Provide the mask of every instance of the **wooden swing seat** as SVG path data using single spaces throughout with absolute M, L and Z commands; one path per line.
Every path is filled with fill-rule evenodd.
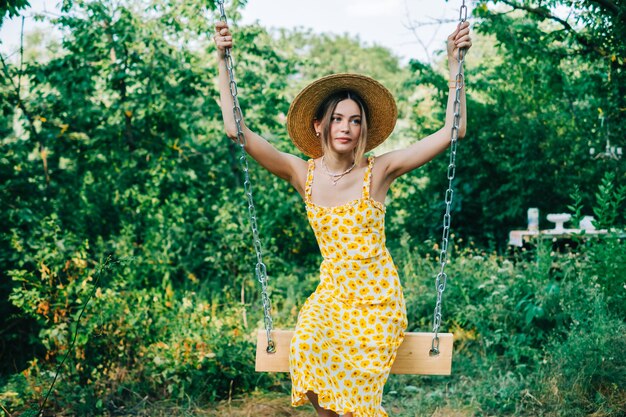
M 453 343 L 453 335 L 449 333 L 439 333 L 439 355 L 430 357 L 430 350 L 432 345 L 433 333 L 421 332 L 419 333 L 406 333 L 405 338 L 397 353 L 396 359 L 392 366 L 391 373 L 396 374 L 441 375 L 451 375 L 451 370 Z M 267 335 L 265 329 L 258 330 L 257 339 L 256 364 L 255 368 L 256 372 L 289 372 L 289 360 L 290 344 L 294 331 L 282 330 L 273 330 L 272 335 L 276 348 L 276 352 L 271 354 L 267 353 Z

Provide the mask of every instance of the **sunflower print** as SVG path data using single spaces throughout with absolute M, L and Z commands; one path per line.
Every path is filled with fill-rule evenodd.
M 384 228 L 385 205 L 370 198 L 371 173 L 375 158 L 370 156 L 364 178 L 361 198 L 339 206 L 329 207 L 318 206 L 310 200 L 315 164 L 313 159 L 309 161 L 305 192 L 305 198 L 308 220 L 314 231 L 323 259 L 320 268 L 320 282 L 314 293 L 308 298 L 300 311 L 290 349 L 290 372 L 292 383 L 292 405 L 299 406 L 308 402 L 307 390 L 317 393 L 320 406 L 342 414 L 352 412 L 355 417 L 380 417 L 388 416 L 381 404 L 383 389 L 407 325 L 405 301 L 396 268 L 386 247 Z

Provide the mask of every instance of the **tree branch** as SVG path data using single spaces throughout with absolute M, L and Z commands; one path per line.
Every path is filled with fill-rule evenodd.
M 522 5 L 510 0 L 499 0 L 503 3 L 517 10 L 523 10 L 529 13 L 554 21 L 562 25 L 564 29 L 574 37 L 578 43 L 590 50 L 594 51 L 602 57 L 608 56 L 608 52 L 603 48 L 596 44 L 594 44 L 592 40 L 578 32 L 565 20 L 549 12 L 549 9 L 541 7 L 533 7 Z M 606 2 L 606 0 L 599 0 L 599 2 Z
M 20 73 L 18 77 L 18 84 L 16 85 L 11 75 L 7 64 L 2 55 L 0 53 L 0 60 L 7 79 L 12 85 L 17 102 L 17 106 L 22 112 L 28 123 L 29 130 L 33 139 L 39 144 L 39 152 L 41 157 L 46 180 L 46 184 L 50 184 L 50 177 L 47 162 L 47 154 L 42 141 L 34 125 L 34 118 L 30 113 L 21 99 L 20 91 L 21 75 L 22 70 L 20 68 Z M 20 49 L 23 51 L 23 44 Z
M 595 3 L 604 8 L 608 11 L 615 15 L 619 15 L 619 9 L 616 3 L 612 1 L 608 0 L 590 0 L 591 3 Z
M 517 4 L 516 2 L 508 0 L 499 0 L 503 3 L 506 4 L 515 9 L 527 11 L 528 12 L 560 23 L 563 27 L 569 31 L 575 31 L 570 24 L 566 21 L 550 13 L 548 9 L 543 7 L 533 7 Z
M 418 44 L 421 46 L 425 53 L 427 58 L 427 63 L 432 64 L 432 54 L 430 51 L 430 47 L 437 35 L 442 25 L 447 23 L 456 22 L 454 19 L 439 19 L 431 18 L 430 21 L 412 21 L 408 5 L 408 1 L 405 1 L 405 11 L 408 23 L 403 26 L 411 31 Z M 417 29 L 425 26 L 437 26 L 431 38 L 427 43 L 423 41 L 418 33 Z

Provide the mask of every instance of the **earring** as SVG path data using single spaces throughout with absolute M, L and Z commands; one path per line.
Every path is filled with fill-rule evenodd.
M 320 132 L 316 132 L 316 136 L 319 137 L 320 137 Z

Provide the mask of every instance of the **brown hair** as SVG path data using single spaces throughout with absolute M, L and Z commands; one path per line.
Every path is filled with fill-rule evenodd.
M 339 102 L 348 99 L 355 101 L 359 107 L 361 112 L 361 130 L 357 145 L 354 151 L 355 162 L 359 164 L 364 155 L 367 142 L 367 109 L 363 100 L 357 93 L 349 90 L 344 90 L 333 93 L 324 100 L 315 113 L 315 120 L 320 122 L 321 130 L 320 138 L 322 147 L 324 153 L 328 152 L 329 146 L 328 142 L 330 134 L 330 126 L 333 114 Z

